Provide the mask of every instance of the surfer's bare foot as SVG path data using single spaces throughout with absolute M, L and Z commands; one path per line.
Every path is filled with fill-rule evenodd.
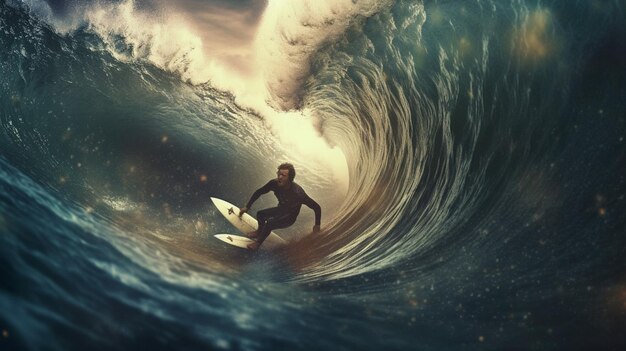
M 249 233 L 246 235 L 250 238 L 254 239 L 258 237 L 258 231 L 254 231 Z
M 259 248 L 260 244 L 256 242 L 252 243 L 251 243 L 247 245 L 247 248 L 251 250 L 257 250 Z

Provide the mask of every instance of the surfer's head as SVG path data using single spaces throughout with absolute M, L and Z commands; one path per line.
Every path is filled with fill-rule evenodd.
M 289 163 L 284 163 L 278 166 L 277 177 L 278 184 L 279 186 L 283 186 L 287 185 L 292 182 L 295 177 L 296 173 L 295 169 L 293 165 Z

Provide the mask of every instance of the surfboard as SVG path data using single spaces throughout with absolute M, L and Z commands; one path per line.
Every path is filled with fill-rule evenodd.
M 255 231 L 258 227 L 258 223 L 256 219 L 245 212 L 240 218 L 239 213 L 239 207 L 219 198 L 211 197 L 212 201 L 220 213 L 236 228 L 241 232 L 246 235 L 251 232 Z M 246 246 L 254 241 L 246 237 L 229 234 L 217 234 L 215 237 L 229 244 L 239 247 L 247 248 Z M 286 241 L 273 232 L 270 233 L 270 234 L 260 247 L 263 248 L 272 248 L 286 244 Z M 230 235 L 232 241 L 222 235 Z M 241 244 L 245 241 L 240 239 L 244 239 L 248 241 L 245 245 Z
M 231 245 L 236 246 L 242 248 L 247 248 L 247 246 L 255 241 L 251 239 L 243 236 L 242 236 L 230 234 L 217 234 L 213 236 Z

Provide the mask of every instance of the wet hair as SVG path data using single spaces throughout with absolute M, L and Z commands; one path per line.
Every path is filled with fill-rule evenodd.
M 292 182 L 296 175 L 296 172 L 294 166 L 290 163 L 283 163 L 278 166 L 278 170 L 284 170 L 284 169 L 288 170 L 289 174 L 288 172 L 289 181 Z

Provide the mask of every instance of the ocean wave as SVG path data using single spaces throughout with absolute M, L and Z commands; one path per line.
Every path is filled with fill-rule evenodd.
M 82 344 L 124 349 L 148 338 L 158 350 L 176 344 L 248 349 L 332 347 L 408 349 L 423 342 L 426 348 L 505 348 L 537 339 L 537 348 L 609 346 L 623 311 L 624 145 L 624 79 L 621 5 L 618 1 L 525 3 L 476 0 L 460 2 L 313 2 L 269 3 L 263 15 L 252 16 L 250 28 L 237 21 L 246 52 L 237 63 L 225 64 L 223 47 L 215 43 L 215 56 L 191 18 L 161 11 L 175 5 L 153 2 L 143 7 L 132 1 L 87 3 L 70 10 L 64 18 L 42 2 L 0 4 L 0 222 L 3 277 L 0 305 L 11 308 L 0 314 L 5 339 L 16 330 L 17 348 L 41 348 L 35 337 L 44 336 L 60 349 L 67 331 Z M 291 244 L 271 254 L 236 252 L 210 237 L 212 233 L 233 231 L 207 200 L 212 196 L 243 204 L 253 190 L 275 175 L 275 166 L 287 159 L 297 164 L 299 182 L 323 207 L 323 232 L 308 236 L 313 214 L 304 210 L 295 226 L 281 233 Z M 240 68 L 257 51 L 261 67 Z M 99 334 L 80 327 L 83 320 L 94 321 Z M 610 322 L 597 324 L 589 335 L 589 320 Z M 117 336 L 102 345 L 103 334 Z M 257 207 L 273 204 L 265 197 Z
M 296 249 L 307 278 L 337 279 L 382 270 L 465 240 L 451 233 L 486 216 L 507 201 L 506 192 L 530 168 L 539 167 L 553 130 L 564 122 L 558 118 L 566 100 L 572 64 L 561 64 L 549 83 L 540 74 L 555 65 L 565 37 L 549 8 L 483 7 L 481 2 L 469 3 L 459 10 L 436 4 L 382 3 L 320 5 L 325 11 L 311 11 L 310 3 L 286 7 L 270 4 L 260 26 L 259 42 L 273 41 L 279 48 L 265 47 L 266 52 L 276 52 L 275 60 L 292 60 L 292 70 L 283 69 L 284 76 L 268 74 L 282 83 L 280 93 L 267 83 L 276 104 L 300 105 L 313 116 L 320 135 L 344 155 L 350 178 L 342 187 L 347 187 L 345 198 L 331 198 L 338 181 L 329 181 L 321 167 L 304 168 L 316 174 L 313 183 L 333 209 L 322 237 L 308 238 Z M 88 190 L 92 208 L 105 205 L 114 212 L 163 211 L 169 217 L 186 212 L 191 200 L 197 203 L 207 193 L 190 184 L 191 177 L 218 184 L 219 175 L 192 165 L 196 156 L 215 166 L 215 153 L 243 142 L 249 155 L 237 155 L 254 163 L 274 152 L 272 159 L 288 156 L 255 120 L 256 114 L 241 109 L 232 93 L 222 96 L 209 82 L 228 80 L 213 73 L 202 73 L 206 64 L 198 40 L 186 26 L 173 25 L 177 17 L 150 16 L 139 10 L 131 0 L 115 4 L 86 6 L 81 11 L 84 24 L 60 37 L 33 19 L 24 17 L 23 42 L 13 43 L 13 54 L 23 67 L 7 76 L 33 87 L 33 82 L 58 81 L 82 98 L 63 93 L 49 107 L 30 103 L 32 113 L 23 110 L 27 100 L 42 97 L 42 91 L 30 96 L 16 91 L 4 94 L 13 110 L 3 116 L 6 133 L 13 136 L 9 149 L 19 155 L 26 148 L 40 147 L 24 155 L 42 169 L 51 165 L 58 182 Z M 285 135 L 277 139 L 285 145 L 296 145 L 302 138 L 286 142 L 299 125 L 289 125 L 288 118 L 298 120 L 297 115 L 285 115 L 269 123 L 284 126 Z M 160 161 L 154 157 L 172 147 L 172 140 L 187 134 L 176 152 Z M 482 18 L 481 28 L 471 20 L 449 23 L 439 17 L 445 12 L 452 18 Z M 151 145 L 114 136 L 123 128 L 140 140 L 150 140 Z M 81 98 L 109 105 L 109 109 L 87 109 Z M 195 143 L 204 143 L 202 155 L 181 150 Z M 323 246 L 309 257 L 300 250 L 302 245 Z M 69 71 L 51 76 L 41 70 L 46 66 Z M 501 26 L 508 37 L 499 37 L 489 29 Z M 175 171 L 166 171 L 174 157 L 181 159 Z M 286 66 L 277 61 L 265 69 L 270 72 Z M 212 115 L 211 119 L 197 119 L 198 112 Z M 122 197 L 130 211 L 119 211 Z M 232 179 L 226 188 L 242 189 Z M 181 112 L 186 119 L 167 119 Z M 60 88 L 55 84 L 50 93 L 59 94 Z M 73 126 L 79 118 L 87 127 Z M 171 26 L 186 34 L 164 30 Z M 60 65 L 46 58 L 58 56 Z M 325 147 L 306 144 L 315 151 Z M 130 117 L 140 112 L 149 118 Z M 204 136 L 193 130 L 204 127 Z M 157 26 L 138 26 L 141 21 Z M 225 107 L 230 113 L 215 113 Z M 198 84 L 185 86 L 180 80 Z M 107 176 L 103 169 L 115 170 Z

